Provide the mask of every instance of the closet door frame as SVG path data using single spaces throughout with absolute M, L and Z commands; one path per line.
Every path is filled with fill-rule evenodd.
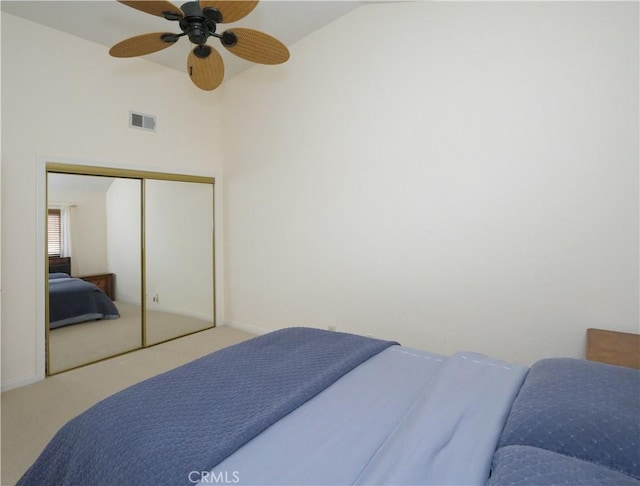
M 49 342 L 49 321 L 48 254 L 47 227 L 48 197 L 48 173 L 109 177 L 140 180 L 140 233 L 141 325 L 141 345 L 136 349 L 82 364 L 78 367 L 99 362 L 162 343 L 147 344 L 146 315 L 146 261 L 145 254 L 147 242 L 145 235 L 145 180 L 157 180 L 211 184 L 212 188 L 212 264 L 212 300 L 213 304 L 211 329 L 217 327 L 216 316 L 216 259 L 215 236 L 215 178 L 204 176 L 125 169 L 110 167 L 104 167 L 51 162 L 45 162 L 44 183 L 44 283 L 44 335 L 45 339 L 44 348 L 44 376 L 51 376 L 77 367 L 50 373 L 49 364 L 50 353 Z M 207 328 L 168 339 L 176 339 L 211 328 Z

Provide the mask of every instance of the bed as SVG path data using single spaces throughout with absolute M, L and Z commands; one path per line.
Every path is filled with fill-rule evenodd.
M 69 422 L 59 431 L 18 484 L 137 484 L 141 485 L 242 484 L 336 485 L 344 484 L 487 484 L 491 486 L 549 484 L 640 484 L 640 370 L 572 359 L 545 359 L 528 368 L 469 352 L 443 356 L 372 338 L 308 328 L 289 328 L 261 336 L 219 351 L 132 386 L 104 400 Z
M 67 273 L 58 272 L 49 274 L 49 329 L 54 329 L 78 323 L 103 319 L 115 319 L 120 317 L 118 309 L 108 296 L 97 286 L 84 280 L 70 277 Z

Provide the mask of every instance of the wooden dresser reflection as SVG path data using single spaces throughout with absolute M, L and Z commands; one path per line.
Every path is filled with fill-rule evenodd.
M 92 283 L 101 289 L 112 301 L 115 300 L 114 289 L 114 273 L 107 273 L 105 274 L 101 274 L 85 276 L 76 277 L 89 282 Z

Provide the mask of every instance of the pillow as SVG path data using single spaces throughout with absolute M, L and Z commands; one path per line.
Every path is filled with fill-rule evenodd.
M 513 405 L 499 441 L 499 447 L 510 445 L 530 445 L 585 460 L 611 468 L 640 479 L 640 370 L 575 359 L 556 358 L 539 361 L 532 366 Z
M 640 481 L 617 471 L 596 464 L 535 447 L 525 446 L 508 446 L 498 450 L 494 455 L 491 476 L 485 486 L 521 486 L 560 485 L 573 486 L 577 485 L 620 486 L 640 486 Z
M 50 273 L 49 276 L 49 280 L 55 279 L 66 278 L 71 278 L 69 274 L 59 272 L 57 273 Z

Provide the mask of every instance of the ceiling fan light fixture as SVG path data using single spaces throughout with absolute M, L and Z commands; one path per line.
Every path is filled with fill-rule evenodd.
M 211 53 L 212 52 L 212 48 L 210 46 L 206 45 L 197 45 L 193 50 L 194 55 L 198 57 L 199 58 L 204 59 L 208 57 Z
M 178 41 L 181 35 L 177 34 L 169 33 L 165 33 L 161 35 L 161 40 L 168 43 L 174 43 Z
M 222 33 L 221 40 L 223 46 L 227 47 L 231 47 L 235 46 L 238 42 L 238 37 L 231 31 L 226 31 Z

